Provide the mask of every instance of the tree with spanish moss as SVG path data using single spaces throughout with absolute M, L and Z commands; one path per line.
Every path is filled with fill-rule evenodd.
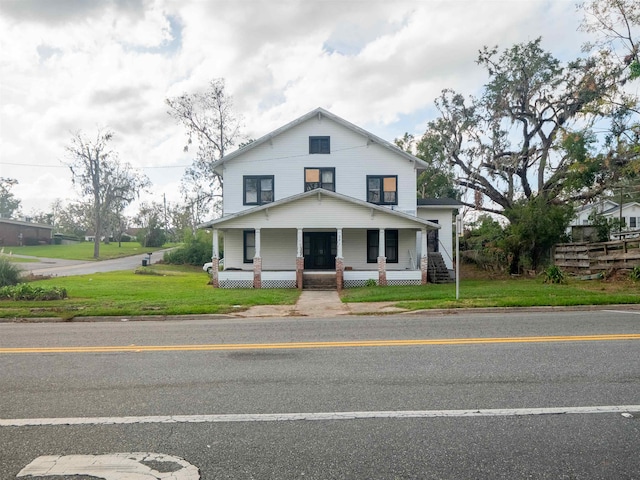
M 119 218 L 124 208 L 132 202 L 150 183 L 146 176 L 134 170 L 130 164 L 120 162 L 117 153 L 110 148 L 110 143 L 113 138 L 114 134 L 111 130 L 99 130 L 93 140 L 79 131 L 74 134 L 66 148 L 67 156 L 69 160 L 68 166 L 71 170 L 73 183 L 90 206 L 93 221 L 94 233 L 94 258 L 99 258 L 100 241 L 105 232 L 109 235 L 108 228 L 115 218 Z
M 596 55 L 564 63 L 542 48 L 541 38 L 499 51 L 497 47 L 480 49 L 477 63 L 487 72 L 488 80 L 478 97 L 465 98 L 462 94 L 446 89 L 436 101 L 440 116 L 429 123 L 423 138 L 429 141 L 429 153 L 432 163 L 446 163 L 454 169 L 456 185 L 475 193 L 472 200 L 467 198 L 463 203 L 487 212 L 503 215 L 512 223 L 536 218 L 540 215 L 550 215 L 555 219 L 550 226 L 555 232 L 545 231 L 545 235 L 554 235 L 559 239 L 572 216 L 565 210 L 576 202 L 585 202 L 601 194 L 622 177 L 630 164 L 636 160 L 636 153 L 624 147 L 630 142 L 637 142 L 637 131 L 633 139 L 633 116 L 638 99 L 621 90 L 620 79 L 624 70 L 605 55 Z M 534 269 L 542 260 L 541 251 L 527 235 L 535 230 L 529 228 L 514 228 L 513 270 L 519 269 L 521 253 Z M 599 136 L 598 131 L 607 128 L 607 135 Z

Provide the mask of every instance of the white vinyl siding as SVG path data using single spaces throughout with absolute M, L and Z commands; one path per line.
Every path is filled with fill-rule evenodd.
M 303 192 L 305 183 L 304 171 L 305 167 L 322 168 L 335 168 L 335 180 L 336 192 L 366 201 L 367 197 L 366 175 L 397 175 L 398 204 L 392 207 L 402 211 L 415 211 L 416 199 L 416 173 L 413 162 L 377 144 L 368 142 L 367 138 L 324 117 L 320 118 L 314 117 L 292 128 L 264 143 L 231 160 L 224 168 L 224 216 L 228 215 L 250 207 L 243 204 L 243 176 L 274 175 L 274 200 L 278 200 Z M 309 136 L 329 136 L 331 140 L 331 154 L 309 154 Z
M 418 217 L 427 220 L 433 220 L 437 221 L 440 228 L 438 233 L 439 241 L 439 245 L 436 251 L 440 252 L 448 269 L 453 269 L 453 244 L 455 240 L 453 236 L 454 235 L 453 226 L 453 211 L 449 208 L 427 207 L 420 207 L 418 210 Z M 421 244 L 421 233 L 419 232 L 416 238 L 417 250 L 421 256 L 420 248 Z
M 295 270 L 297 232 L 295 229 L 261 229 L 261 248 L 262 266 L 263 270 Z M 243 263 L 243 230 L 226 230 L 224 233 L 224 247 L 225 269 L 234 268 L 245 270 L 253 270 L 253 263 Z

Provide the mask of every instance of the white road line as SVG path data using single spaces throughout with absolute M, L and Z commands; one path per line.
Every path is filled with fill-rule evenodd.
M 631 314 L 640 315 L 640 311 L 628 310 L 602 310 L 603 312 L 612 313 L 627 314 Z
M 620 405 L 615 406 L 552 407 L 548 408 L 486 409 L 456 410 L 379 411 L 353 412 L 246 414 L 192 415 L 104 417 L 39 418 L 15 419 L 0 419 L 0 427 L 46 426 L 65 425 L 107 425 L 163 423 L 169 424 L 182 423 L 213 423 L 258 422 L 296 421 L 300 420 L 313 421 L 371 419 L 391 418 L 395 419 L 410 418 L 519 416 L 553 415 L 564 414 L 592 414 L 640 412 L 640 405 Z

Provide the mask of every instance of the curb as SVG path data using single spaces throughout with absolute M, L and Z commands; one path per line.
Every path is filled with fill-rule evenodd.
M 544 306 L 530 307 L 491 307 L 436 309 L 427 309 L 411 311 L 406 310 L 391 312 L 383 312 L 378 309 L 345 314 L 337 314 L 336 317 L 385 316 L 396 315 L 407 316 L 424 315 L 433 316 L 456 315 L 474 313 L 544 312 L 562 311 L 588 311 L 618 309 L 640 311 L 640 304 L 612 304 L 610 305 Z M 272 315 L 266 315 L 210 314 L 176 315 L 121 316 L 80 316 L 68 319 L 58 317 L 8 318 L 0 318 L 0 323 L 71 323 L 116 322 L 172 321 L 203 320 L 226 320 L 233 319 L 238 321 L 261 318 L 292 318 L 291 312 L 282 312 L 282 314 Z M 306 315 L 300 317 L 308 319 L 325 317 L 313 317 Z

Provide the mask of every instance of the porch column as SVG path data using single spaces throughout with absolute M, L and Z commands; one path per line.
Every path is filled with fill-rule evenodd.
M 421 258 L 420 262 L 421 274 L 421 284 L 427 284 L 428 262 L 428 255 L 427 234 L 427 230 L 424 226 L 421 231 Z
M 335 261 L 336 271 L 336 282 L 337 290 L 339 291 L 343 289 L 344 281 L 344 267 L 343 248 L 342 229 L 338 227 L 337 232 L 337 253 Z
M 218 229 L 213 229 L 212 246 L 212 265 L 211 276 L 212 274 L 211 283 L 214 288 L 219 288 L 219 250 Z
M 297 243 L 296 266 L 296 286 L 300 291 L 303 287 L 303 275 L 304 267 L 303 244 L 303 229 L 299 228 L 297 230 Z
M 260 229 L 255 229 L 255 254 L 253 260 L 253 270 L 254 274 L 253 283 L 253 287 L 257 289 L 261 289 L 261 282 L 262 262 L 260 250 L 260 244 L 261 246 L 260 237 Z
M 378 285 L 385 286 L 387 285 L 386 268 L 386 259 L 385 236 L 385 230 L 380 228 L 379 233 L 379 254 L 377 259 L 378 267 L 378 275 L 379 273 Z

